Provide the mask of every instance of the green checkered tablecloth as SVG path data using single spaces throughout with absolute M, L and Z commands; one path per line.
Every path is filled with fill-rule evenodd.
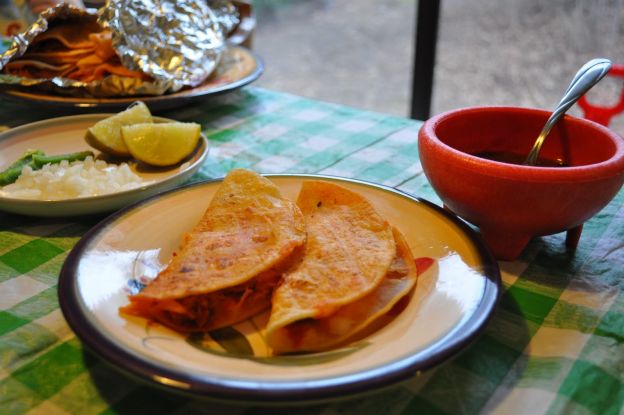
M 353 400 L 294 408 L 229 407 L 223 404 L 195 400 L 149 388 L 122 375 L 82 347 L 65 322 L 59 309 L 56 289 L 59 272 L 68 251 L 99 218 L 72 220 L 36 219 L 0 213 L 0 413 L 77 414 L 118 413 L 181 414 L 196 413 L 229 414 L 392 414 L 537 413 L 623 414 L 624 401 L 624 195 L 624 190 L 585 226 L 579 247 L 574 253 L 566 252 L 563 234 L 535 239 L 516 262 L 500 262 L 504 284 L 502 299 L 484 334 L 453 361 L 380 393 Z M 262 172 L 324 173 L 380 182 L 439 203 L 420 168 L 416 143 L 419 122 L 325 103 L 256 88 L 247 88 L 202 104 L 160 114 L 175 119 L 201 122 L 212 146 L 208 161 L 192 180 L 221 176 L 234 167 L 246 167 Z M 17 125 L 51 116 L 1 102 L 0 124 Z

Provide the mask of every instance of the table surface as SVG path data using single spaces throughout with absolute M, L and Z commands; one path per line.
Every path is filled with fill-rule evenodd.
M 483 334 L 455 359 L 392 388 L 362 398 L 296 408 L 299 414 L 411 414 L 415 412 L 449 414 L 489 412 L 512 413 L 564 413 L 619 414 L 624 408 L 624 190 L 614 200 L 586 224 L 577 250 L 571 253 L 565 249 L 563 233 L 533 240 L 518 261 L 500 263 L 504 289 L 498 308 Z M 57 281 L 65 257 L 81 236 L 102 218 L 64 219 L 40 219 L 0 213 L 0 413 L 84 414 L 91 413 L 211 413 L 258 414 L 295 413 L 294 408 L 256 408 L 195 400 L 154 389 L 124 376 L 84 348 L 67 325 L 58 306 Z M 420 122 L 250 87 L 192 106 L 158 114 L 179 120 L 200 122 L 212 146 L 207 162 L 190 181 L 222 176 L 232 168 L 245 167 L 264 173 L 317 173 L 351 177 L 385 184 L 440 204 L 420 167 L 416 142 Z M 0 123 L 12 126 L 61 115 L 1 102 Z

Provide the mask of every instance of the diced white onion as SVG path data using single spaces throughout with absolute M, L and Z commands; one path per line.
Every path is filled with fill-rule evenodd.
M 1 188 L 0 195 L 13 198 L 43 200 L 57 200 L 95 196 L 134 189 L 150 183 L 143 180 L 131 170 L 126 162 L 119 165 L 109 164 L 101 160 L 95 160 L 91 157 L 87 157 L 84 161 L 77 161 L 70 163 L 65 160 L 58 164 L 49 164 L 37 171 L 27 166 L 23 168 L 20 176 L 17 181 Z

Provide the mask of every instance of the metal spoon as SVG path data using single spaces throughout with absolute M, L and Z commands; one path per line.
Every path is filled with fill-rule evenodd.
M 535 165 L 538 159 L 539 153 L 545 139 L 553 127 L 570 107 L 582 96 L 605 76 L 611 67 L 611 61 L 607 59 L 597 58 L 589 61 L 581 67 L 572 80 L 564 95 L 541 131 L 524 163 L 526 165 Z

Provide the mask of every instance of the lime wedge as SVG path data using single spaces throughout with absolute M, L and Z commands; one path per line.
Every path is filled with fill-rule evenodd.
M 121 133 L 121 126 L 135 124 L 152 122 L 152 117 L 148 108 L 144 103 L 139 101 L 133 104 L 125 110 L 98 122 L 88 129 L 85 136 L 85 139 L 89 145 L 105 153 L 110 154 L 115 156 L 126 157 L 130 156 L 130 152 L 124 142 Z
M 194 123 L 171 122 L 169 123 L 146 123 L 130 125 L 121 127 L 123 139 L 131 155 L 136 159 L 147 164 L 155 166 L 169 166 L 178 163 L 191 154 L 197 145 L 200 138 L 201 128 L 200 124 Z

